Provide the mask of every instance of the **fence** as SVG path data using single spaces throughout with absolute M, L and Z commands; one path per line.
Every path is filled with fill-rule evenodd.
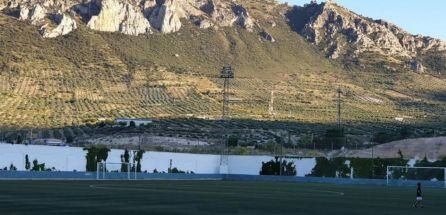
M 160 173 L 132 173 L 131 179 L 144 180 L 214 180 L 237 181 L 270 182 L 308 183 L 325 183 L 341 185 L 367 185 L 386 186 L 387 182 L 386 180 L 376 179 L 354 179 L 340 178 L 306 177 L 284 176 L 272 176 L 225 174 L 182 174 Z M 52 172 L 16 171 L 0 171 L 0 180 L 96 180 L 96 172 Z M 107 174 L 107 180 L 127 180 L 128 176 L 127 173 L 112 172 Z M 395 180 L 389 185 L 394 186 L 414 186 L 420 181 L 410 180 Z M 421 181 L 424 187 L 444 187 L 444 183 L 441 181 Z

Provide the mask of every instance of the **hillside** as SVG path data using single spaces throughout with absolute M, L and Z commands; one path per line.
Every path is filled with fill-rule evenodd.
M 297 11 L 286 5 L 264 0 L 237 1 L 236 5 L 223 0 L 213 2 L 213 12 L 206 13 L 206 8 L 193 6 L 204 1 L 183 1 L 189 4 L 171 6 L 168 0 L 161 5 L 147 6 L 151 1 L 144 1 L 144 11 L 139 11 L 132 1 L 123 1 L 127 17 L 133 17 L 131 23 L 123 19 L 114 26 L 102 25 L 100 21 L 110 19 L 105 11 L 105 3 L 96 11 L 83 13 L 74 0 L 68 5 L 58 5 L 32 0 L 22 4 L 34 6 L 41 2 L 46 11 L 66 9 L 65 13 L 51 12 L 39 16 L 26 16 L 26 20 L 19 20 L 24 7 L 11 4 L 22 1 L 7 1 L 0 16 L 0 123 L 5 128 L 54 128 L 90 124 L 117 117 L 186 118 L 200 118 L 219 119 L 221 112 L 221 94 L 222 82 L 216 78 L 222 66 L 231 65 L 235 68 L 236 76 L 232 84 L 231 116 L 236 119 L 277 120 L 288 120 L 305 124 L 332 124 L 336 118 L 336 91 L 339 86 L 342 90 L 342 110 L 343 120 L 348 126 L 371 125 L 365 132 L 372 132 L 374 125 L 392 127 L 406 125 L 439 129 L 446 121 L 446 80 L 433 72 L 415 72 L 410 68 L 398 64 L 391 69 L 371 62 L 353 63 L 366 57 L 329 59 L 320 43 L 312 44 L 310 38 L 296 27 L 296 18 L 306 23 L 309 17 L 289 16 Z M 160 10 L 174 11 L 171 17 L 175 22 L 166 22 Z M 270 92 L 274 91 L 274 114 L 269 114 Z M 66 19 L 53 20 L 53 13 Z M 391 55 L 385 55 L 384 62 L 391 62 Z M 436 67 L 426 64 L 427 70 L 434 71 Z M 115 2 L 119 0 L 103 0 L 103 2 Z
M 430 138 L 410 139 L 392 142 L 380 145 L 374 147 L 374 156 L 382 158 L 391 158 L 398 157 L 398 153 L 400 150 L 404 157 L 409 158 L 415 158 L 422 159 L 425 157 L 431 160 L 435 160 L 443 158 L 446 156 L 446 137 L 437 137 L 435 138 Z M 355 150 L 349 151 L 345 153 L 342 153 L 338 156 L 356 157 L 371 158 L 371 148 L 366 150 Z

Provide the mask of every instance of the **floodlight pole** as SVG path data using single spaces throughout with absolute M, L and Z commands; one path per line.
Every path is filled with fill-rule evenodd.
M 229 118 L 229 102 L 230 84 L 230 80 L 235 78 L 234 77 L 234 72 L 231 66 L 224 66 L 220 72 L 220 74 L 219 78 L 223 79 L 224 83 L 223 82 L 222 101 L 222 120 L 228 120 Z M 223 128 L 222 141 L 222 147 L 220 163 L 220 173 L 222 173 L 221 167 L 222 168 L 223 167 L 227 169 L 228 163 L 228 153 L 229 153 L 227 140 L 225 136 L 225 127 Z M 224 171 L 226 171 L 227 174 L 228 169 Z
M 223 94 L 222 107 L 222 119 L 224 120 L 228 118 L 226 117 L 229 117 L 229 103 L 230 83 L 230 79 L 234 79 L 234 72 L 231 66 L 227 66 L 223 67 L 220 73 L 220 78 L 223 79 L 224 83 L 223 84 L 223 89 L 222 96 Z

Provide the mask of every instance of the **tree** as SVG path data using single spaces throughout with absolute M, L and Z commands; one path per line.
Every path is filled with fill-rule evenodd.
M 18 134 L 17 137 L 16 143 L 19 144 L 21 144 L 23 142 L 23 138 L 21 134 Z
M 97 151 L 97 162 L 103 162 L 101 161 L 105 162 L 107 160 L 109 151 L 110 151 L 110 149 L 103 147 L 104 148 L 99 148 Z
M 271 139 L 267 141 L 262 147 L 264 150 L 272 153 L 276 153 L 277 148 L 277 144 L 278 145 L 276 141 L 272 139 Z
M 68 135 L 66 138 L 66 142 L 68 143 L 72 143 L 74 141 L 74 137 L 72 135 Z
M 231 135 L 230 137 L 229 135 L 228 141 L 228 145 L 229 147 L 233 147 L 238 146 L 238 144 L 239 138 L 237 136 L 233 135 Z
M 44 171 L 45 169 L 45 163 L 39 164 L 37 159 L 33 160 L 33 166 L 31 170 L 34 171 Z
M 141 161 L 143 157 L 143 155 L 145 152 L 144 150 L 141 150 L 137 151 L 137 152 L 135 156 L 135 159 L 137 163 L 136 166 L 136 170 L 137 172 L 141 172 Z
M 130 121 L 129 126 L 130 127 L 136 127 L 136 125 L 134 121 Z
M 410 127 L 406 126 L 405 126 L 401 128 L 399 132 L 400 134 L 400 139 L 406 139 L 410 137 L 412 131 L 411 131 Z
M 337 128 L 333 129 L 328 129 L 326 132 L 325 137 L 326 147 L 329 148 L 334 149 L 338 149 L 344 146 L 346 141 L 344 130 L 343 128 Z
M 9 169 L 11 171 L 16 171 L 17 169 L 11 162 Z
M 129 152 L 126 148 L 123 155 L 121 155 L 121 163 L 122 161 L 121 168 L 121 172 L 125 172 L 129 171 L 128 169 L 129 159 L 130 157 Z
M 26 153 L 25 160 L 25 168 L 26 170 L 30 170 L 31 166 L 28 155 Z
M 97 164 L 96 159 L 97 149 L 96 147 L 93 147 L 89 148 L 84 148 L 84 150 L 87 150 L 86 157 L 86 171 L 96 171 L 97 169 Z
M 92 172 L 97 171 L 97 163 L 100 162 L 106 161 L 108 157 L 108 152 L 111 150 L 107 148 L 98 148 L 94 146 L 93 146 L 89 148 L 85 148 L 83 149 L 87 151 L 86 158 L 86 171 L 88 171 Z
M 278 157 L 275 157 L 275 159 L 268 162 L 262 162 L 262 166 L 260 171 L 260 175 L 278 175 L 289 176 L 293 176 L 297 175 L 296 168 L 293 162 L 287 162 L 286 160 L 280 161 Z
M 167 172 L 177 174 L 183 174 L 187 172 L 178 169 L 178 168 L 175 167 L 171 169 L 169 167 L 169 171 Z
M 33 161 L 33 166 L 32 171 L 39 171 L 39 167 L 38 160 L 36 159 L 34 160 Z

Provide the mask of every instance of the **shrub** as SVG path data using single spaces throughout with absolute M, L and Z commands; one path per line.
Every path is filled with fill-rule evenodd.
M 84 152 L 85 150 L 87 151 L 86 158 L 86 171 L 90 171 L 93 172 L 97 170 L 97 163 L 99 162 L 106 161 L 108 156 L 108 152 L 111 150 L 107 148 L 98 148 L 94 146 L 93 146 L 89 148 L 84 148 Z
M 288 162 L 285 160 L 280 161 L 278 157 L 275 157 L 275 159 L 268 162 L 262 162 L 262 165 L 261 170 L 259 174 L 262 175 L 276 175 L 291 176 L 295 176 L 297 173 L 296 168 L 293 162 Z
M 230 147 L 234 147 L 238 146 L 239 138 L 238 136 L 233 135 L 229 136 L 229 137 L 227 141 L 228 141 L 228 146 Z

